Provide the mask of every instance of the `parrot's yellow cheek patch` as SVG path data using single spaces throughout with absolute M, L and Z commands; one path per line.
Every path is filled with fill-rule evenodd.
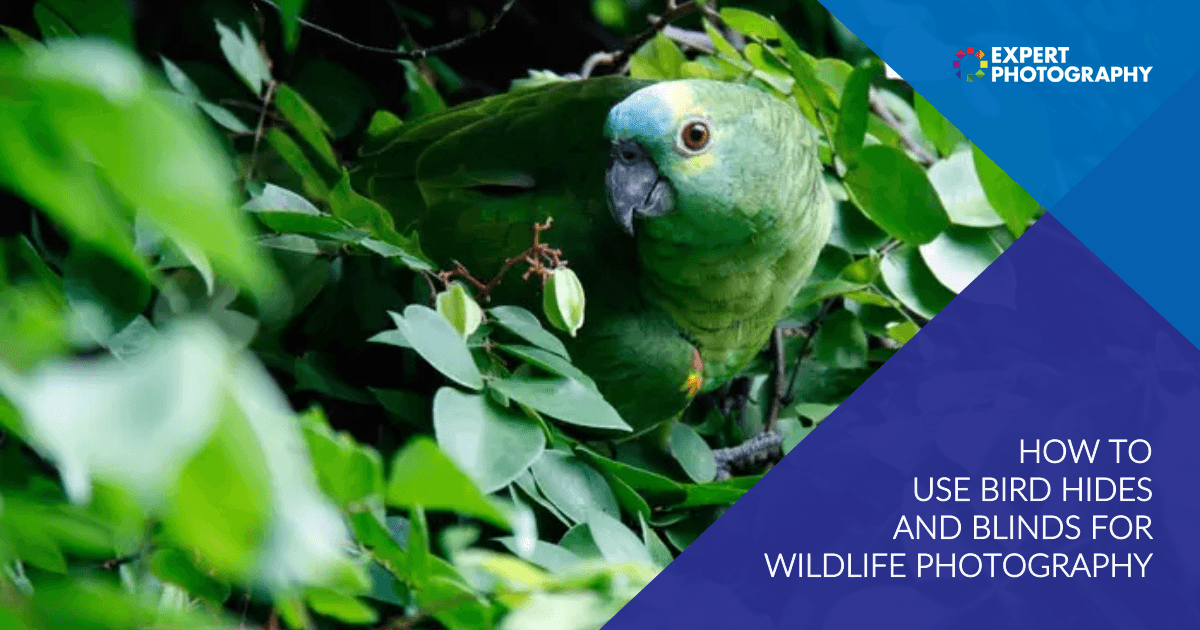
M 690 176 L 698 175 L 711 168 L 715 163 L 715 156 L 711 153 L 705 153 L 684 160 L 678 164 L 677 170 L 683 175 Z

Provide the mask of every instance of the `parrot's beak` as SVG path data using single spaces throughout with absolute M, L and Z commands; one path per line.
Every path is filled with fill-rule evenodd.
M 634 233 L 633 222 L 635 217 L 647 217 L 662 216 L 670 212 L 673 206 L 673 195 L 668 180 L 661 176 L 649 153 L 641 143 L 633 140 L 617 140 L 612 145 L 606 179 L 611 212 L 614 218 L 631 237 Z

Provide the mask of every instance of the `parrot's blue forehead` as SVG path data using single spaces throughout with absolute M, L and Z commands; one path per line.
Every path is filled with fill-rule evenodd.
M 681 109 L 685 109 L 691 97 L 680 86 L 661 83 L 639 90 L 611 109 L 605 128 L 605 136 L 611 139 L 628 138 L 647 140 L 673 137 Z

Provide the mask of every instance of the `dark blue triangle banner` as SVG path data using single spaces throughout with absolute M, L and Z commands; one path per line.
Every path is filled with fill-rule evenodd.
M 1200 330 L 1192 257 L 1200 223 L 1193 181 L 1200 60 L 1190 42 L 1200 17 L 1200 4 L 1176 2 L 893 2 L 829 0 L 829 10 L 1050 211 L 647 587 L 605 627 L 616 630 L 660 628 L 1135 629 L 1200 628 L 1200 375 Z

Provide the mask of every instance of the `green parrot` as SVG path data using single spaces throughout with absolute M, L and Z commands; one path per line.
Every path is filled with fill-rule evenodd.
M 540 239 L 559 248 L 587 291 L 586 322 L 573 339 L 564 339 L 574 363 L 594 379 L 600 391 L 635 430 L 642 431 L 678 415 L 698 392 L 712 390 L 735 376 L 766 344 L 773 327 L 810 274 L 831 230 L 831 204 L 824 186 L 813 129 L 795 107 L 749 85 L 706 80 L 685 80 L 654 83 L 618 77 L 551 82 L 468 103 L 404 126 L 362 156 L 360 168 L 367 193 L 394 213 L 399 228 L 416 227 L 425 252 L 444 267 L 458 260 L 477 278 L 490 279 L 510 257 L 525 251 L 533 242 L 534 224 L 552 216 L 554 225 Z M 495 302 L 538 305 L 540 287 L 511 273 L 491 295 Z

